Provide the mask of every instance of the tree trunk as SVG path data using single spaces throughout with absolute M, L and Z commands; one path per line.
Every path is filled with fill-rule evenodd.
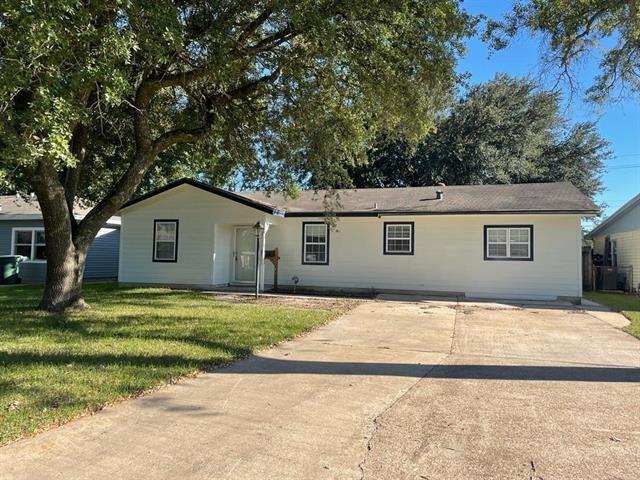
M 58 179 L 58 175 L 51 162 L 40 161 L 32 173 L 31 180 L 42 212 L 45 230 L 45 247 L 47 263 L 47 272 L 45 288 L 39 307 L 46 311 L 61 312 L 68 309 L 83 309 L 88 307 L 82 296 L 82 283 L 87 252 L 93 238 L 99 229 L 79 228 L 72 211 L 73 206 L 68 204 L 64 188 Z
M 58 238 L 53 238 L 53 235 L 47 235 L 46 243 L 47 257 L 47 275 L 45 287 L 39 307 L 47 311 L 60 312 L 67 310 L 79 310 L 88 308 L 82 294 L 82 284 L 86 259 L 87 248 L 78 248 L 72 242 L 62 241 Z

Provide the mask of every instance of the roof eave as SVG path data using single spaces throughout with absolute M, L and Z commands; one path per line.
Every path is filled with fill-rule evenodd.
M 440 212 L 426 211 L 349 211 L 336 212 L 316 211 L 302 211 L 286 212 L 285 217 L 320 217 L 328 215 L 338 217 L 367 217 L 390 216 L 401 216 L 405 215 L 422 216 L 464 215 L 544 215 L 555 214 L 570 215 L 593 216 L 598 214 L 599 210 L 580 210 L 511 210 L 489 211 L 484 210 L 472 211 L 444 211 Z

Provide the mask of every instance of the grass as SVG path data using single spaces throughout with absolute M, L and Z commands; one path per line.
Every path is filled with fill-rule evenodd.
M 632 322 L 623 330 L 640 339 L 640 297 L 633 295 L 628 295 L 617 293 L 595 292 L 584 292 L 585 298 L 600 304 L 607 306 L 613 310 L 620 312 Z
M 80 415 L 96 411 L 115 401 L 139 395 L 149 389 L 247 355 L 256 350 L 295 336 L 329 320 L 335 314 L 325 310 L 297 309 L 248 303 L 232 303 L 216 301 L 199 293 L 155 288 L 122 288 L 112 284 L 90 284 L 85 287 L 86 298 L 93 310 L 65 315 L 48 314 L 34 310 L 41 292 L 40 287 L 24 286 L 0 289 L 0 445 L 51 426 L 58 425 Z

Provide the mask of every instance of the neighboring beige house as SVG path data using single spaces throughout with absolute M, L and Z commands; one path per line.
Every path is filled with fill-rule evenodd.
M 339 203 L 335 208 L 335 226 L 325 223 L 324 191 L 304 191 L 295 199 L 262 192 L 232 192 L 185 179 L 127 203 L 121 211 L 122 222 L 119 281 L 123 283 L 191 286 L 202 288 L 255 283 L 257 267 L 263 288 L 273 284 L 274 268 L 270 261 L 265 261 L 265 250 L 279 249 L 279 286 L 290 288 L 374 293 L 392 291 L 453 294 L 487 298 L 568 299 L 578 302 L 582 294 L 581 265 L 581 217 L 597 214 L 597 207 L 570 183 L 428 187 L 344 190 L 337 191 Z M 256 222 L 267 228 L 254 229 Z
M 638 194 L 602 222 L 585 237 L 593 241 L 594 253 L 603 255 L 605 265 L 612 266 L 627 267 L 631 266 L 633 270 L 631 284 L 632 288 L 638 290 L 640 282 L 640 194 Z

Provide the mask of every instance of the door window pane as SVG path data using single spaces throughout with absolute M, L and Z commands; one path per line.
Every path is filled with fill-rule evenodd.
M 255 229 L 251 227 L 239 227 L 235 229 L 234 270 L 234 280 L 238 282 L 255 282 L 256 257 L 257 239 Z

